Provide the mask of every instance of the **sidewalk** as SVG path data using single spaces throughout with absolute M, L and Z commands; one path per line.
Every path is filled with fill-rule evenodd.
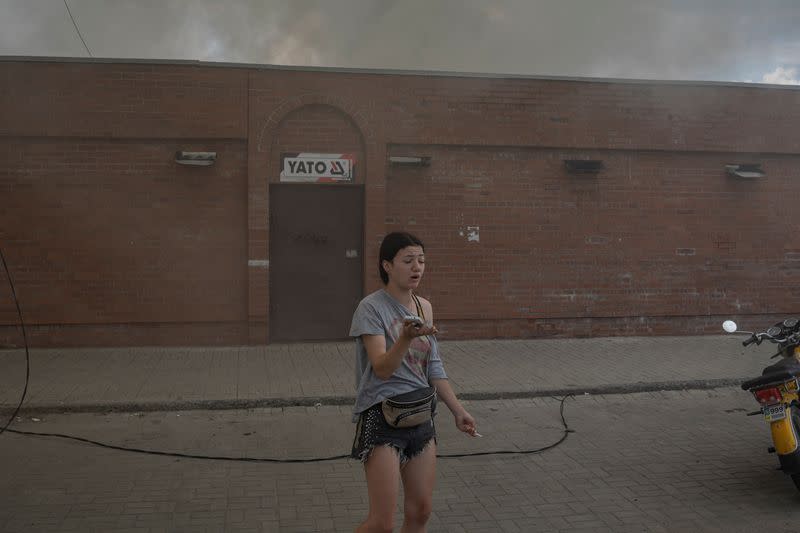
M 241 408 L 320 404 L 340 405 L 352 403 L 354 394 L 354 349 L 352 341 L 231 347 L 30 349 L 30 381 L 23 410 L 28 412 L 79 411 L 137 411 Z M 441 341 L 442 356 L 453 387 L 461 398 L 471 400 L 592 393 L 592 394 L 737 386 L 742 379 L 758 376 L 776 349 L 772 344 L 743 348 L 742 336 L 715 335 L 690 337 L 622 337 L 566 339 Z M 25 354 L 23 350 L 0 351 L 0 413 L 10 413 L 19 401 L 25 381 Z

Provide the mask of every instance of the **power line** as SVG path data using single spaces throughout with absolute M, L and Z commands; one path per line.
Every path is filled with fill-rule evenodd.
M 65 6 L 72 21 L 76 31 L 87 52 L 90 57 L 93 57 L 83 37 L 82 36 L 80 31 L 75 20 L 67 3 L 67 0 L 63 0 Z

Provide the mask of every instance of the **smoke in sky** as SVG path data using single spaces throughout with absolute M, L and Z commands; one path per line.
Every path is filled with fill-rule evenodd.
M 227 0 L 66 0 L 94 57 L 178 59 L 251 63 L 362 68 L 432 70 L 562 76 L 740 81 L 757 80 L 767 83 L 796 83 L 800 49 L 800 3 L 796 0 L 560 0 Z M 87 55 L 62 2 L 51 0 L 0 0 L 0 55 L 83 57 Z
M 766 73 L 762 78 L 763 83 L 776 84 L 783 84 L 800 85 L 800 77 L 797 67 L 791 67 L 787 68 L 781 67 L 777 67 L 774 71 Z

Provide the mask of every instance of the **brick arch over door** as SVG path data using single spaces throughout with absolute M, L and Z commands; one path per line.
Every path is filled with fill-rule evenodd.
M 283 102 L 274 109 L 267 117 L 259 130 L 257 141 L 257 152 L 265 153 L 270 157 L 276 132 L 280 129 L 286 118 L 307 107 L 327 107 L 335 109 L 344 117 L 350 120 L 361 135 L 365 158 L 364 164 L 368 164 L 368 158 L 378 156 L 376 137 L 370 124 L 370 119 L 364 109 L 359 107 L 354 103 L 342 98 L 314 93 L 299 96 Z
M 354 183 L 364 184 L 367 165 L 365 160 L 366 152 L 363 134 L 357 124 L 339 108 L 325 104 L 308 104 L 293 110 L 284 116 L 272 131 L 270 138 L 270 147 L 267 151 L 268 171 L 267 180 L 271 183 L 278 182 L 281 162 L 281 154 L 295 152 L 330 153 L 346 153 L 355 155 L 355 176 Z

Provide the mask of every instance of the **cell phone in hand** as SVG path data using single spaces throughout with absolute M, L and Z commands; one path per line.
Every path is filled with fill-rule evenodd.
M 423 320 L 419 317 L 411 315 L 406 315 L 404 318 L 404 323 L 411 322 L 416 326 L 414 327 L 422 327 L 424 324 Z

